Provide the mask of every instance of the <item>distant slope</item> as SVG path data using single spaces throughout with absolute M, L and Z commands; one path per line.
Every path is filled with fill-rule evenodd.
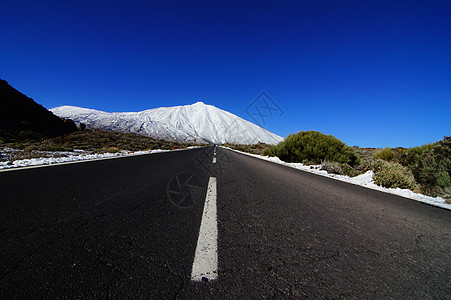
M 109 131 L 131 132 L 159 139 L 182 142 L 213 143 L 220 144 L 224 143 L 253 144 L 259 142 L 275 144 L 283 140 L 283 138 L 237 116 L 213 106 L 198 102 L 192 105 L 156 108 L 139 112 L 111 113 L 90 109 L 68 106 L 64 106 L 51 109 L 52 112 L 61 117 L 71 119 L 78 123 L 84 123 L 90 128 L 97 128 Z
M 30 139 L 37 139 L 45 137 L 54 137 L 73 132 L 78 130 L 74 122 L 68 120 L 64 120 L 56 116 L 45 108 L 12 87 L 4 80 L 0 80 L 0 140 L 6 141 Z

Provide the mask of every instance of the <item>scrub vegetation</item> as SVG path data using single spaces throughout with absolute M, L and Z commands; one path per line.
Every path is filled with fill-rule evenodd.
M 412 172 L 409 168 L 405 167 L 400 164 L 396 162 L 391 162 L 379 159 L 374 162 L 373 168 L 375 173 L 373 177 L 375 183 L 380 186 L 392 188 L 400 188 L 404 189 L 417 190 L 417 184 L 414 177 Z
M 260 143 L 247 145 L 239 144 L 232 144 L 224 143 L 223 146 L 240 151 L 249 153 L 254 154 L 262 155 L 266 149 L 272 146 L 265 143 L 258 142 Z
M 103 152 L 116 152 L 122 150 L 137 151 L 141 150 L 162 149 L 170 149 L 185 148 L 190 145 L 176 142 L 170 142 L 162 140 L 157 140 L 147 137 L 130 133 L 108 132 L 95 129 L 93 130 L 85 130 L 54 138 L 39 140 L 41 141 L 28 140 L 24 140 L 17 142 L 4 143 L 3 145 L 11 148 L 27 150 L 52 151 L 71 151 L 75 149 L 82 150 L 90 150 L 98 153 Z
M 82 130 L 69 134 L 57 137 L 38 140 L 34 139 L 27 140 L 27 139 L 16 140 L 7 142 L 0 140 L 0 148 L 6 148 L 15 149 L 20 151 L 9 151 L 7 155 L 2 155 L 0 159 L 9 161 L 21 159 L 37 158 L 49 155 L 43 152 L 53 151 L 57 152 L 66 151 L 83 150 L 89 153 L 113 153 L 123 151 L 135 151 L 161 149 L 165 150 L 186 148 L 193 145 L 154 139 L 147 137 L 130 133 L 108 132 L 95 129 L 93 130 Z
M 409 168 L 412 172 L 417 182 L 420 186 L 422 191 L 426 194 L 434 196 L 445 194 L 450 194 L 451 190 L 451 180 L 450 176 L 451 172 L 451 137 L 445 137 L 444 139 L 434 143 L 408 149 L 405 150 L 399 161 L 399 163 Z
M 347 145 L 331 135 L 326 135 L 316 131 L 302 131 L 295 134 L 291 134 L 283 141 L 277 145 L 269 147 L 265 152 L 266 155 L 279 157 L 282 161 L 309 164 L 319 164 L 325 161 L 334 162 L 342 164 L 347 164 L 354 167 L 360 163 L 360 159 L 354 151 L 352 147 L 347 146 Z
M 331 135 L 327 135 L 314 131 L 302 131 L 296 134 L 289 135 L 286 139 L 277 145 L 266 146 L 262 155 L 276 156 L 286 162 L 293 162 L 302 163 L 307 165 L 322 164 L 322 169 L 335 174 L 354 176 L 362 174 L 369 170 L 373 170 L 375 183 L 381 186 L 389 188 L 403 188 L 413 190 L 429 196 L 440 196 L 451 200 L 451 137 L 446 137 L 438 142 L 417 147 L 409 148 L 385 148 L 381 149 L 350 147 Z

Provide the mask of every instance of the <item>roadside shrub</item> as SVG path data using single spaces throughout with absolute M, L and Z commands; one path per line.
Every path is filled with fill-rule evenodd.
M 268 148 L 264 149 L 263 153 L 262 154 L 262 155 L 267 156 L 276 156 L 276 147 L 278 146 L 274 145 L 270 145 Z
M 388 162 L 380 159 L 375 161 L 373 168 L 375 173 L 373 177 L 375 184 L 388 188 L 398 188 L 414 190 L 417 186 L 413 173 L 407 168 L 398 163 L 394 162 Z
M 436 181 L 439 186 L 444 188 L 447 187 L 451 186 L 451 179 L 449 173 L 445 171 L 444 171 L 437 173 L 437 179 Z
M 340 164 L 341 163 L 336 162 L 324 161 L 322 164 L 321 170 L 324 170 L 328 172 L 328 173 L 342 175 L 344 174 L 343 170 Z
M 28 145 L 30 146 L 26 146 L 24 149 L 24 153 L 25 152 L 31 153 L 34 148 L 32 145 Z
M 422 191 L 426 194 L 432 196 L 439 196 L 445 187 L 451 187 L 451 180 L 450 176 L 451 170 L 451 137 L 445 137 L 444 139 L 436 143 L 424 145 L 420 147 L 416 147 L 407 149 L 401 160 L 402 164 L 411 170 Z
M 227 144 L 226 146 L 236 150 L 253 154 L 264 155 L 268 155 L 267 152 L 271 146 L 271 145 L 266 144 L 261 142 L 256 143 L 258 144 Z
M 394 152 L 388 147 L 384 147 L 386 148 L 376 150 L 376 151 L 373 155 L 373 159 L 375 160 L 380 159 L 388 162 L 393 161 L 394 157 Z
M 401 147 L 397 147 L 397 148 L 390 149 L 393 151 L 394 155 L 393 159 L 392 161 L 400 163 L 402 162 L 402 158 L 403 158 L 406 152 L 406 149 Z
M 105 150 L 108 150 L 105 152 L 111 153 L 115 153 L 119 152 L 119 149 L 116 147 L 109 147 Z
M 332 162 L 345 163 L 351 166 L 359 165 L 360 160 L 352 147 L 347 146 L 347 145 L 331 135 L 326 135 L 316 131 L 302 131 L 295 134 L 291 134 L 283 141 L 277 145 L 269 147 L 264 153 L 270 156 L 277 156 L 282 160 L 288 162 L 294 162 L 319 164 L 323 161 L 328 161 Z
M 353 177 L 358 175 L 358 172 L 353 168 L 350 165 L 346 164 L 341 164 L 341 167 L 343 171 L 343 174 L 349 176 L 349 177 Z

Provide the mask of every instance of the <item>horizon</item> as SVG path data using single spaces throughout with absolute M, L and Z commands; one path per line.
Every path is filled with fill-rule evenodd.
M 386 1 L 345 1 L 338 3 L 334 1 L 288 1 L 281 4 L 274 1 L 225 2 L 220 4 L 203 1 L 166 3 L 150 1 L 135 1 L 125 4 L 119 1 L 93 2 L 84 1 L 25 1 L 4 3 L 0 21 L 2 40 L 7 41 L 0 50 L 0 76 L 16 89 L 48 109 L 66 105 L 89 108 L 109 112 L 136 112 L 154 108 L 190 105 L 199 101 L 229 112 L 283 137 L 301 131 L 313 130 L 336 137 L 350 146 L 378 148 L 389 147 L 413 147 L 435 142 L 451 134 L 449 115 L 451 108 L 451 18 L 451 3 L 447 1 L 417 1 L 406 3 Z

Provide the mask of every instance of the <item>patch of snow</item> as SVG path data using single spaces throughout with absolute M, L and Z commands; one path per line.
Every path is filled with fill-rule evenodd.
M 374 183 L 373 176 L 374 174 L 372 170 L 368 171 L 365 173 L 355 177 L 351 177 L 343 175 L 329 174 L 326 170 L 321 170 L 321 165 L 317 165 L 307 166 L 301 163 L 288 163 L 283 161 L 276 157 L 263 156 L 244 152 L 226 147 L 222 147 L 237 152 L 264 160 L 301 170 L 324 176 L 338 180 L 380 191 L 393 194 L 435 206 L 451 210 L 451 204 L 445 203 L 445 199 L 438 197 L 432 197 L 417 193 L 407 189 L 393 188 L 387 188 L 379 186 Z
M 156 150 L 142 151 L 134 151 L 136 152 L 127 151 L 115 153 L 89 154 L 84 154 L 83 151 L 71 152 L 59 152 L 55 154 L 65 154 L 65 156 L 57 157 L 47 157 L 27 159 L 18 160 L 12 161 L 0 162 L 0 170 L 11 169 L 21 167 L 30 167 L 37 166 L 50 165 L 64 163 L 78 162 L 99 159 L 103 159 L 123 157 L 141 155 L 155 153 L 168 152 L 170 151 L 185 150 L 183 149 L 165 150 L 157 149 Z

